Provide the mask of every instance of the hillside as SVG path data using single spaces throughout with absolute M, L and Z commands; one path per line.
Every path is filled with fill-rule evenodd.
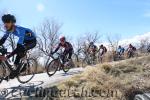
M 150 56 L 145 56 L 143 57 L 130 59 L 118 62 L 106 63 L 101 65 L 91 66 L 86 67 L 85 71 L 82 73 L 73 77 L 68 79 L 68 80 L 61 83 L 57 86 L 56 86 L 58 90 L 63 90 L 63 95 L 59 95 L 58 93 L 58 97 L 62 100 L 66 100 L 67 99 L 72 100 L 76 99 L 77 100 L 133 100 L 135 94 L 140 94 L 149 90 L 150 86 L 149 87 L 150 81 L 149 82 L 150 74 Z

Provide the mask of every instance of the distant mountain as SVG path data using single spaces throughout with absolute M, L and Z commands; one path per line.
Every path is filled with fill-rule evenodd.
M 129 39 L 124 39 L 119 42 L 119 44 L 124 45 L 131 44 L 129 43 L 135 44 L 139 44 L 140 43 L 140 39 L 141 40 L 149 39 L 150 42 L 150 32 L 146 32 L 148 33 L 145 33 L 141 35 L 137 35 Z

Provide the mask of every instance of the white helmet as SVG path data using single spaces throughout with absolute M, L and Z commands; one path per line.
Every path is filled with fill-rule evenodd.
M 65 36 L 61 35 L 59 38 L 60 41 L 66 41 L 66 40 Z

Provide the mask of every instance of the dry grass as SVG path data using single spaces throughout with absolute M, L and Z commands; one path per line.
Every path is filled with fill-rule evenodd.
M 147 91 L 150 87 L 149 85 L 150 83 L 149 79 L 150 75 L 149 70 L 150 72 L 150 56 L 145 56 L 147 57 L 141 57 L 137 59 L 135 58 L 119 62 L 105 63 L 101 65 L 98 65 L 95 67 L 88 66 L 82 74 L 78 75 L 77 75 L 58 85 L 58 89 L 69 89 L 78 90 L 78 95 L 74 95 L 72 98 L 74 99 L 81 100 L 122 100 L 123 97 L 126 100 L 133 100 L 134 95 L 138 93 L 142 93 L 143 91 Z M 95 98 L 93 95 L 91 97 L 87 96 L 81 96 L 80 93 L 82 88 L 83 88 L 86 90 L 95 90 L 94 93 Z M 99 91 L 101 90 L 105 91 L 109 90 L 111 91 L 111 95 L 108 95 L 109 94 L 108 92 L 106 97 L 98 94 L 102 93 L 104 93 Z M 61 98 L 62 100 L 66 99 L 70 99 L 71 98 L 62 97 Z

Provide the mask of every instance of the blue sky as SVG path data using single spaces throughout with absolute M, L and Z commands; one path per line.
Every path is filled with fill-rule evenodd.
M 124 38 L 128 38 L 137 35 L 145 33 L 150 31 L 150 0 L 0 0 L 0 13 L 9 12 L 17 16 L 17 24 L 27 27 L 32 28 L 41 24 L 45 18 L 52 18 L 63 24 L 61 31 L 64 34 L 70 35 L 71 36 L 76 37 L 80 36 L 86 32 L 100 31 L 99 32 L 99 33 L 104 34 L 112 33 L 113 34 L 120 34 Z

